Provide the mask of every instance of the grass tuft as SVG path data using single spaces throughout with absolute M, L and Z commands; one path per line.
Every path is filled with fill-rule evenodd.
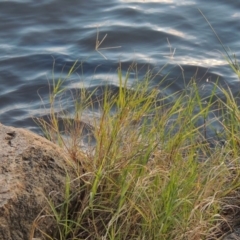
M 230 90 L 223 89 L 217 84 L 213 84 L 211 95 L 205 98 L 201 98 L 201 93 L 194 79 L 180 92 L 167 96 L 160 90 L 162 81 L 159 85 L 152 85 L 154 75 L 148 72 L 142 81 L 135 79 L 134 90 L 129 87 L 129 75 L 132 68 L 124 75 L 120 66 L 118 72 L 119 85 L 116 92 L 111 86 L 106 86 L 101 96 L 97 95 L 98 88 L 89 93 L 86 89 L 81 89 L 74 97 L 75 108 L 74 115 L 70 117 L 65 111 L 61 113 L 63 129 L 59 127 L 59 117 L 54 110 L 56 99 L 65 92 L 61 78 L 53 84 L 54 88 L 50 97 L 52 110 L 48 121 L 42 119 L 38 120 L 47 138 L 57 143 L 65 149 L 70 159 L 76 165 L 76 179 L 66 179 L 66 187 L 65 200 L 60 206 L 55 206 L 49 201 L 52 211 L 48 213 L 55 221 L 57 230 L 46 239 L 120 239 L 187 239 L 191 240 L 202 239 L 217 239 L 236 225 L 233 216 L 238 216 L 239 176 L 240 176 L 239 159 L 240 139 L 238 135 L 240 112 L 236 101 Z M 223 118 L 216 119 L 221 127 L 221 134 L 210 139 L 209 134 L 212 124 L 209 116 L 217 111 L 222 113 Z M 85 152 L 79 147 L 87 124 L 89 130 L 87 135 L 89 143 L 92 147 Z M 91 126 L 84 122 L 83 117 L 86 111 L 95 111 L 97 104 L 100 114 L 90 120 Z M 228 101 L 220 100 L 215 93 L 220 90 Z M 77 192 L 70 192 L 70 182 L 75 185 Z M 74 71 L 75 66 L 70 70 L 69 75 Z

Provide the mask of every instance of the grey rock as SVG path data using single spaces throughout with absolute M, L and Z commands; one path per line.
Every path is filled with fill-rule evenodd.
M 45 139 L 27 130 L 4 126 L 0 122 L 0 240 L 24 240 L 36 238 L 45 239 L 38 228 L 49 233 L 54 230 L 53 225 L 53 218 L 42 216 L 38 222 L 37 220 L 40 214 L 46 214 L 49 208 L 48 199 L 52 196 L 52 200 L 56 205 L 63 201 L 66 179 L 66 174 L 74 176 L 73 167 L 65 160 L 67 159 L 62 149 Z
M 234 228 L 232 233 L 230 233 L 223 237 L 222 240 L 240 240 L 240 228 Z

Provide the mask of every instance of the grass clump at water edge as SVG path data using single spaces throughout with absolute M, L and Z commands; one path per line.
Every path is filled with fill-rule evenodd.
M 239 147 L 240 141 L 238 134 L 240 113 L 236 102 L 229 91 L 222 90 L 228 102 L 223 101 L 216 96 L 216 90 L 222 89 L 213 83 L 212 94 L 203 100 L 196 83 L 193 79 L 185 90 L 167 97 L 160 90 L 159 86 L 151 87 L 152 75 L 148 73 L 142 81 L 137 80 L 133 90 L 127 88 L 129 71 L 124 77 L 120 68 L 118 72 L 119 84 L 119 91 L 113 93 L 110 88 L 106 87 L 103 95 L 99 98 L 94 98 L 94 91 L 89 93 L 84 89 L 77 93 L 74 99 L 75 109 L 71 122 L 64 111 L 64 129 L 60 130 L 58 120 L 54 110 L 55 103 L 57 96 L 63 94 L 64 90 L 59 79 L 51 97 L 52 112 L 50 116 L 50 121 L 38 120 L 49 139 L 59 143 L 69 153 L 69 159 L 76 163 L 77 178 L 69 180 L 77 183 L 78 191 L 73 193 L 69 191 L 69 181 L 66 182 L 66 198 L 60 207 L 51 205 L 53 211 L 49 213 L 56 222 L 57 230 L 52 236 L 45 235 L 47 239 L 159 239 L 218 239 L 236 223 L 229 220 L 235 213 L 238 204 L 236 196 L 239 186 Z M 95 147 L 85 153 L 79 147 L 80 136 L 83 129 L 81 122 L 85 110 L 94 108 L 97 103 L 100 109 L 100 114 L 92 122 L 91 134 L 95 140 Z M 225 121 L 217 120 L 222 127 L 222 135 L 225 139 L 224 146 L 217 142 L 209 142 L 206 133 L 211 124 L 208 115 L 215 111 L 220 111 Z

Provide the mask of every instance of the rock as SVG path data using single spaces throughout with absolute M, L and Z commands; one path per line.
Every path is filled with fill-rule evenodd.
M 70 176 L 74 176 L 73 167 L 66 162 L 66 157 L 62 149 L 45 139 L 27 130 L 4 126 L 0 122 L 0 240 L 16 240 L 39 239 L 44 239 L 38 228 L 47 232 L 54 231 L 53 226 L 53 218 L 41 217 L 41 221 L 35 221 L 40 214 L 44 214 L 46 209 L 50 209 L 47 201 L 52 195 L 55 204 L 60 204 L 63 200 L 67 172 Z M 36 229 L 33 223 L 38 224 Z
M 240 240 L 240 228 L 234 228 L 232 233 L 228 234 L 221 239 L 223 240 Z

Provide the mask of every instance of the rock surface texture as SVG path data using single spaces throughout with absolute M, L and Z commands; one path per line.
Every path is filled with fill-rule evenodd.
M 40 228 L 48 232 L 53 231 L 51 218 L 42 216 L 40 221 L 36 220 L 40 214 L 45 214 L 44 209 L 50 208 L 47 199 L 53 196 L 55 203 L 60 203 L 63 199 L 66 180 L 66 172 L 72 176 L 73 172 L 73 168 L 67 164 L 63 151 L 59 147 L 45 139 L 27 130 L 4 126 L 0 123 L 0 240 L 14 240 L 43 239 L 41 232 L 36 229 Z M 35 228 L 36 221 L 39 227 Z
M 234 228 L 232 233 L 228 234 L 224 237 L 223 236 L 222 240 L 240 240 L 240 228 Z

